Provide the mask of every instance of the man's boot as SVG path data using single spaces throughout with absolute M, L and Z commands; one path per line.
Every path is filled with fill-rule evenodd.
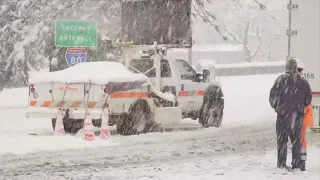
M 307 161 L 301 160 L 300 170 L 302 171 L 306 171 L 305 162 Z

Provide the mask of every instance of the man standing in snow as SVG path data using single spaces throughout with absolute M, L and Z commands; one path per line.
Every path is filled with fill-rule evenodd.
M 287 146 L 288 138 L 289 136 L 292 144 L 292 169 L 300 168 L 300 163 L 301 143 L 300 145 L 302 123 L 304 116 L 304 108 L 309 105 L 310 105 L 312 98 L 310 85 L 308 83 L 305 79 L 301 77 L 297 70 L 297 62 L 295 59 L 291 59 L 286 62 L 286 73 L 278 77 L 270 91 L 269 102 L 272 108 L 276 110 L 277 116 L 276 128 L 277 140 L 277 151 L 278 155 L 277 160 L 277 168 L 286 168 L 287 150 Z

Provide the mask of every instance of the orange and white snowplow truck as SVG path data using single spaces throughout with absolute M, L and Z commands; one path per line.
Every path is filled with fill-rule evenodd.
M 90 111 L 94 126 L 100 127 L 103 111 L 109 110 L 109 125 L 116 124 L 117 133 L 124 135 L 130 135 L 148 132 L 155 128 L 162 127 L 170 127 L 179 124 L 183 117 L 191 117 L 200 121 L 205 127 L 212 126 L 220 126 L 223 116 L 223 110 L 224 106 L 223 95 L 220 85 L 216 82 L 209 82 L 209 72 L 204 69 L 204 74 L 197 74 L 185 60 L 168 57 L 164 54 L 163 47 L 153 46 L 129 46 L 124 49 L 125 59 L 124 61 L 126 66 L 117 62 L 94 62 L 82 63 L 61 71 L 40 73 L 35 74 L 29 78 L 29 105 L 27 115 L 29 117 L 44 117 L 51 118 L 53 127 L 54 128 L 58 111 L 62 109 L 65 113 L 63 120 L 66 132 L 75 133 L 83 127 L 83 123 L 86 116 L 86 112 Z

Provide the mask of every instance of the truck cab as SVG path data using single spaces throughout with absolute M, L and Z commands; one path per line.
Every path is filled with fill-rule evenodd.
M 137 58 L 131 58 L 129 61 L 129 70 L 135 73 L 142 73 L 149 77 L 151 83 L 158 87 L 161 92 L 166 93 L 172 93 L 176 98 L 177 102 L 181 108 L 183 113 L 183 117 L 190 117 L 196 120 L 197 116 L 197 113 L 200 109 L 203 103 L 203 97 L 206 90 L 209 86 L 213 84 L 218 85 L 218 82 L 210 82 L 209 74 L 211 73 L 207 70 L 203 70 L 202 74 L 196 72 L 192 67 L 186 60 L 172 57 L 164 55 L 160 56 L 160 61 L 159 66 L 160 71 L 159 74 L 160 78 L 157 78 L 157 59 L 156 55 L 152 54 L 143 53 L 139 56 L 138 54 Z

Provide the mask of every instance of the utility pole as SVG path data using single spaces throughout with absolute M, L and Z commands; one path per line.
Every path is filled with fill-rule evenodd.
M 289 12 L 288 27 L 287 33 L 288 37 L 288 45 L 287 60 L 291 59 L 290 58 L 291 52 L 291 31 L 292 27 L 291 27 L 292 11 L 292 0 L 289 0 L 289 4 L 288 4 L 287 8 Z
M 289 11 L 288 28 L 287 32 L 288 40 L 288 44 L 287 59 L 288 61 L 291 57 L 291 44 L 292 36 L 297 35 L 297 31 L 292 29 L 292 10 L 294 9 L 298 9 L 298 5 L 297 4 L 293 4 L 293 0 L 289 0 L 289 4 L 287 6 L 288 11 Z

